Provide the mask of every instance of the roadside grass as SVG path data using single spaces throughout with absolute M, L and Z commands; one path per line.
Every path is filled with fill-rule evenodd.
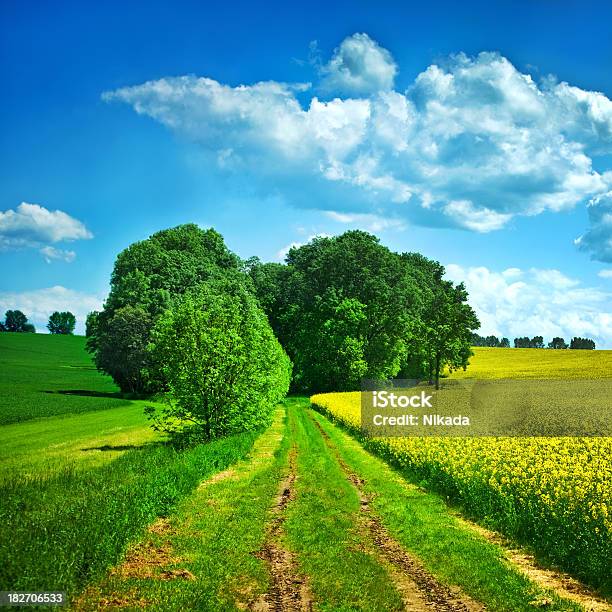
M 140 536 L 147 525 L 160 516 L 165 516 L 203 479 L 243 457 L 251 447 L 256 436 L 252 433 L 229 437 L 179 452 L 167 444 L 150 445 L 140 450 L 129 450 L 115 460 L 100 467 L 79 471 L 71 467 L 40 477 L 5 476 L 0 486 L 0 550 L 0 590 L 21 590 L 28 591 L 63 590 L 72 596 L 119 560 L 127 544 Z
M 7 477 L 34 477 L 40 480 L 68 468 L 83 469 L 98 467 L 115 459 L 129 450 L 140 449 L 162 439 L 161 435 L 152 430 L 144 413 L 144 407 L 152 402 L 135 401 L 126 406 L 94 411 L 76 415 L 64 415 L 32 420 L 0 426 L 0 482 Z
M 248 456 L 231 466 L 229 470 L 201 483 L 197 489 L 179 504 L 168 520 L 166 529 L 161 532 L 153 526 L 141 541 L 132 545 L 120 564 L 101 581 L 89 587 L 75 603 L 75 609 L 95 609 L 110 602 L 127 607 L 141 605 L 154 610 L 242 610 L 270 587 L 266 563 L 256 555 L 263 545 L 271 507 L 281 479 L 288 468 L 289 441 L 287 437 L 285 407 L 280 407 L 276 412 L 272 426 L 258 438 Z M 160 549 L 169 552 L 169 563 L 158 564 Z M 179 574 L 187 570 L 194 580 L 183 580 Z M 173 572 L 179 577 L 173 579 L 164 578 Z
M 612 378 L 612 350 L 568 350 L 496 348 L 488 347 L 472 347 L 474 354 L 466 371 L 460 370 L 449 374 L 449 378 L 516 379 L 587 379 Z
M 298 553 L 301 568 L 308 577 L 318 609 L 338 611 L 347 610 L 404 610 L 403 602 L 386 571 L 375 556 L 367 552 L 368 544 L 358 529 L 360 501 L 354 489 L 346 479 L 336 459 L 330 454 L 321 435 L 305 411 L 309 403 L 307 399 L 292 404 L 289 411 L 290 426 L 297 448 L 297 498 L 287 507 L 286 540 L 290 548 Z
M 62 479 L 66 474 L 54 475 L 30 491 L 19 489 L 20 507 L 0 519 L 12 535 L 10 543 L 0 541 L 0 555 L 11 562 L 0 570 L 0 589 L 40 590 L 49 587 L 68 591 L 74 609 L 87 610 L 105 607 L 162 610 L 252 610 L 272 588 L 274 570 L 261 555 L 268 537 L 280 482 L 294 469 L 293 494 L 285 509 L 279 545 L 294 554 L 301 575 L 305 575 L 315 610 L 403 610 L 405 606 L 386 565 L 375 555 L 368 533 L 361 528 L 359 497 L 339 462 L 339 458 L 360 476 L 374 511 L 391 534 L 435 576 L 495 610 L 533 610 L 535 605 L 545 605 L 547 610 L 580 610 L 531 582 L 505 559 L 501 548 L 472 531 L 453 516 L 438 495 L 424 493 L 381 460 L 367 453 L 356 440 L 309 407 L 308 398 L 289 398 L 276 412 L 273 425 L 260 435 L 233 436 L 180 453 L 162 445 L 127 452 L 107 466 L 71 473 L 72 481 Z M 332 448 L 328 446 L 316 424 L 328 435 Z M 6 484 L 0 487 L 0 495 L 6 500 Z M 13 559 L 14 551 L 30 553 Z
M 122 397 L 111 378 L 98 372 L 85 348 L 85 336 L 72 336 L 2 332 L 0 336 L 0 425 L 24 421 L 35 418 L 69 413 L 73 414 L 128 405 L 130 400 Z
M 410 552 L 416 555 L 429 571 L 448 584 L 455 585 L 475 599 L 484 603 L 489 609 L 512 612 L 533 609 L 536 602 L 546 602 L 547 610 L 581 610 L 578 605 L 561 599 L 551 592 L 542 589 L 533 583 L 506 560 L 502 549 L 470 530 L 451 514 L 442 499 L 435 494 L 427 493 L 411 482 L 407 474 L 401 475 L 380 459 L 370 454 L 354 439 L 319 413 L 309 409 L 304 411 L 321 426 L 334 444 L 340 456 L 365 482 L 365 489 L 372 497 L 373 508 L 393 536 Z
M 168 527 L 161 535 L 154 524 L 142 540 L 132 545 L 123 559 L 102 581 L 90 586 L 74 604 L 75 609 L 97 609 L 101 606 L 144 607 L 155 610 L 225 610 L 256 609 L 262 597 L 272 589 L 273 577 L 262 553 L 271 521 L 279 484 L 290 471 L 289 452 L 295 453 L 295 496 L 286 507 L 280 544 L 296 556 L 300 573 L 305 574 L 313 593 L 315 610 L 403 610 L 402 601 L 378 559 L 363 550 L 362 535 L 354 528 L 360 506 L 357 496 L 323 442 L 321 436 L 304 412 L 308 398 L 291 398 L 285 401 L 287 416 L 277 413 L 273 426 L 257 440 L 249 456 L 209 482 L 204 482 L 179 505 L 168 521 Z M 165 563 L 158 564 L 160 550 L 166 554 Z

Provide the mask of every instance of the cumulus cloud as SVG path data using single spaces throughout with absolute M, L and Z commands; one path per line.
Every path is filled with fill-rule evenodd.
M 104 100 L 129 103 L 137 113 L 151 117 L 172 130 L 199 143 L 223 171 L 238 173 L 266 192 L 280 193 L 295 205 L 337 211 L 344 214 L 374 214 L 430 226 L 456 227 L 477 232 L 490 232 L 506 226 L 515 216 L 563 211 L 590 200 L 600 204 L 590 209 L 592 226 L 581 239 L 581 246 L 600 259 L 610 254 L 601 244 L 609 234 L 607 205 L 600 197 L 612 189 L 612 172 L 599 172 L 593 168 L 593 158 L 612 154 L 612 103 L 603 93 L 587 91 L 549 77 L 539 82 L 516 69 L 507 59 L 496 53 L 484 52 L 473 58 L 460 53 L 423 70 L 405 92 L 392 88 L 397 68 L 390 54 L 364 33 L 345 38 L 323 70 L 321 87 L 329 94 L 327 101 L 308 93 L 306 86 L 271 81 L 233 87 L 209 78 L 192 76 L 169 77 L 104 93 Z
M 447 266 L 447 277 L 456 282 L 464 282 L 469 293 L 469 302 L 477 313 L 481 322 L 480 334 L 505 336 L 511 339 L 515 337 L 541 335 L 548 339 L 558 335 L 567 340 L 574 336 L 590 337 L 596 341 L 598 348 L 612 348 L 612 293 L 596 287 L 584 287 L 579 281 L 553 269 L 533 269 L 523 270 L 512 268 L 499 272 L 483 267 L 466 267 L 453 264 Z
M 608 279 L 612 279 L 612 269 L 605 269 L 598 272 L 598 276 L 602 278 Z
M 30 291 L 20 292 L 0 292 L 0 314 L 10 309 L 20 309 L 35 326 L 38 332 L 47 332 L 46 326 L 49 316 L 55 311 L 71 311 L 75 316 L 77 320 L 75 333 L 84 334 L 86 315 L 93 310 L 101 310 L 104 300 L 98 295 L 84 293 L 63 287 L 59 285 Z
M 591 199 L 587 207 L 589 216 L 590 228 L 575 240 L 578 248 L 591 254 L 591 258 L 600 261 L 608 263 L 612 263 L 612 191 L 608 191 L 607 193 L 601 194 Z
M 37 248 L 48 262 L 53 259 L 74 260 L 75 255 L 74 251 L 66 251 L 54 248 L 48 244 L 83 239 L 91 239 L 93 235 L 82 222 L 59 210 L 51 211 L 40 205 L 23 202 L 14 210 L 0 211 L 0 251 L 27 248 Z
M 57 260 L 64 261 L 69 263 L 73 261 L 76 257 L 76 253 L 72 250 L 68 250 L 58 249 L 49 245 L 48 246 L 42 247 L 39 251 L 44 258 L 47 263 L 51 263 L 53 260 Z
M 397 72 L 397 66 L 389 52 L 380 46 L 365 33 L 358 33 L 346 38 L 334 52 L 330 62 L 321 68 L 323 77 L 321 88 L 325 91 L 355 95 L 371 94 L 379 91 L 392 89 Z
M 375 214 L 361 213 L 346 213 L 334 211 L 325 211 L 325 215 L 330 219 L 336 222 L 360 228 L 372 232 L 379 232 L 391 229 L 396 229 L 400 230 L 405 228 L 405 223 L 402 219 L 383 217 Z
M 284 261 L 287 255 L 292 248 L 298 248 L 310 242 L 316 238 L 329 238 L 333 236 L 331 234 L 323 233 L 319 233 L 317 234 L 313 234 L 308 237 L 306 241 L 302 242 L 293 242 L 281 248 L 277 253 L 277 259 Z

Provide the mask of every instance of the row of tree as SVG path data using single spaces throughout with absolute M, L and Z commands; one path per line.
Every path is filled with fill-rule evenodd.
M 290 250 L 284 264 L 262 263 L 256 258 L 246 262 L 246 269 L 253 281 L 258 298 L 277 336 L 294 363 L 293 389 L 300 392 L 358 390 L 362 378 L 381 380 L 397 377 L 428 379 L 438 386 L 441 373 L 445 367 L 452 369 L 467 367 L 472 331 L 480 325 L 467 300 L 467 292 L 462 284 L 456 285 L 443 278 L 445 270 L 439 263 L 414 253 L 396 253 L 383 246 L 375 236 L 361 231 L 351 231 L 336 237 L 319 237 L 307 244 Z
M 36 332 L 34 325 L 28 322 L 27 316 L 21 310 L 8 310 L 5 314 L 5 318 L 4 322 L 0 322 L 0 332 L 4 331 L 9 332 L 34 333 Z M 56 311 L 50 315 L 47 327 L 51 334 L 73 334 L 76 322 L 76 317 L 70 312 L 66 311 L 62 312 Z
M 565 341 L 562 337 L 555 337 L 548 343 L 547 348 L 552 349 L 587 349 L 594 350 L 596 346 L 592 339 L 577 337 L 572 338 L 569 345 Z M 504 337 L 500 339 L 493 335 L 484 337 L 474 333 L 472 336 L 472 346 L 479 347 L 487 347 L 510 348 L 510 343 L 508 339 Z M 542 336 L 535 336 L 532 338 L 526 337 L 514 338 L 514 348 L 545 348 L 544 340 Z
M 191 422 L 207 437 L 256 426 L 268 420 L 272 403 L 286 393 L 290 381 L 296 391 L 358 390 L 362 378 L 385 379 L 397 376 L 427 378 L 438 383 L 442 369 L 467 367 L 473 330 L 480 324 L 467 302 L 466 288 L 443 279 L 444 267 L 418 254 L 391 252 L 375 236 L 355 230 L 334 238 L 317 238 L 306 245 L 291 249 L 284 264 L 261 263 L 256 257 L 243 262 L 227 249 L 219 233 L 189 224 L 160 232 L 125 249 L 117 258 L 111 278 L 111 291 L 102 311 L 91 313 L 87 319 L 87 345 L 99 369 L 111 375 L 124 392 L 147 393 L 170 390 L 173 401 L 166 411 L 153 413 L 157 426 L 166 428 Z
M 472 336 L 472 346 L 477 347 L 485 347 L 506 348 L 510 348 L 510 342 L 508 338 L 504 337 L 500 339 L 494 335 L 490 335 L 485 337 L 475 333 Z

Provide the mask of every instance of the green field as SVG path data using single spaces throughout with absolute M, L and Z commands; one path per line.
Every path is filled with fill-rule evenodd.
M 144 413 L 144 406 L 153 403 L 122 398 L 112 380 L 97 371 L 85 349 L 85 337 L 75 336 L 1 333 L 0 338 L 0 459 L 0 480 L 5 476 L 46 476 L 60 470 L 99 466 L 113 460 L 132 448 L 140 449 L 160 438 L 150 428 Z
M 85 349 L 85 337 L 77 336 L 7 333 L 0 333 L 0 424 L 14 423 L 40 417 L 87 412 L 128 405 L 128 401 L 122 398 L 112 380 L 97 371 Z
M 263 433 L 238 435 L 179 451 L 150 430 L 142 412 L 147 401 L 119 399 L 111 382 L 92 368 L 81 338 L 0 334 L 3 365 L 3 408 L 9 414 L 0 430 L 0 590 L 66 590 L 74 609 L 122 608 L 228 610 L 258 609 L 373 610 L 501 610 L 578 610 L 592 603 L 607 608 L 579 585 L 565 590 L 560 582 L 535 581 L 499 541 L 486 537 L 447 506 L 443 498 L 422 488 L 409 472 L 396 471 L 335 424 L 310 408 L 308 398 L 290 398 L 277 408 L 273 425 Z M 525 369 L 531 354 L 521 351 Z M 80 391 L 76 394 L 45 393 L 49 391 Z M 56 395 L 67 401 L 55 404 Z

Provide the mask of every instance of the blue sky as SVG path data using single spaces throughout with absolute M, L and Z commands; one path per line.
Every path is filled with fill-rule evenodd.
M 485 332 L 507 335 L 587 335 L 612 349 L 612 38 L 609 34 L 612 8 L 602 3 L 537 1 L 523 2 L 438 2 L 416 7 L 401 2 L 375 6 L 372 2 L 286 4 L 194 3 L 3 3 L 0 13 L 1 130 L 0 149 L 0 310 L 20 306 L 40 328 L 51 310 L 69 308 L 81 319 L 105 298 L 114 258 L 122 248 L 163 228 L 190 221 L 217 228 L 237 254 L 277 261 L 288 245 L 357 227 L 373 231 L 393 250 L 417 250 L 447 265 L 449 277 L 466 282 Z

